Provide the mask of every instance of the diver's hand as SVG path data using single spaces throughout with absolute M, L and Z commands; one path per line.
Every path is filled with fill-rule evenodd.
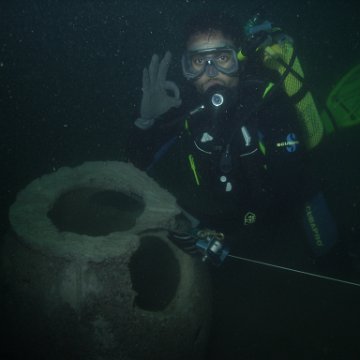
M 143 96 L 142 96 L 140 113 L 141 117 L 135 121 L 135 125 L 143 129 L 150 128 L 153 124 L 155 119 L 165 113 L 171 108 L 180 106 L 182 101 L 180 97 L 180 92 L 178 87 L 174 82 L 166 80 L 168 70 L 171 60 L 171 54 L 168 50 L 160 62 L 159 56 L 155 54 L 152 57 L 149 67 L 143 70 L 143 77 L 142 84 Z
M 266 32 L 262 31 L 253 35 L 248 39 L 246 41 L 243 46 L 241 50 L 241 55 L 244 57 L 250 58 L 250 59 L 255 57 L 259 55 L 264 48 L 271 45 L 273 41 L 271 36 Z

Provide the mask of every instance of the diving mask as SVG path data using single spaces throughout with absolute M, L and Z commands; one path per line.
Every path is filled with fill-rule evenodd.
M 236 75 L 239 69 L 236 51 L 233 47 L 225 46 L 224 47 L 212 48 L 190 51 L 185 52 L 182 58 L 182 68 L 184 76 L 189 80 L 195 80 L 202 76 L 205 72 L 209 78 L 215 77 L 220 73 L 218 72 L 231 76 Z

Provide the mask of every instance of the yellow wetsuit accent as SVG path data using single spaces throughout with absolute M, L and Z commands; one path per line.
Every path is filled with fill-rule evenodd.
M 295 105 L 297 111 L 302 121 L 302 127 L 304 132 L 307 149 L 311 149 L 317 146 L 320 142 L 323 136 L 324 130 L 320 116 L 311 93 L 308 91 Z M 279 59 L 289 65 L 294 52 L 293 44 L 289 41 L 285 41 L 280 44 L 277 43 L 267 47 L 264 50 L 264 65 L 269 68 L 278 71 L 279 75 L 283 75 L 287 69 L 281 63 L 276 60 Z M 285 77 L 283 87 L 288 96 L 293 96 L 299 92 L 303 85 L 302 81 L 289 72 L 289 74 Z M 298 58 L 296 57 L 291 68 L 303 78 L 304 74 Z
M 189 123 L 187 119 L 185 119 L 184 123 L 184 127 L 186 131 L 190 132 L 189 125 Z
M 263 142 L 259 141 L 259 148 L 261 152 L 265 157 L 266 154 L 266 150 L 265 146 Z
M 195 161 L 194 163 L 194 158 L 192 154 L 189 154 L 188 157 L 188 161 L 189 159 L 190 166 L 193 172 L 196 183 L 199 187 L 200 183 L 196 168 Z
M 272 88 L 273 88 L 274 84 L 275 83 L 270 82 L 266 88 L 263 94 L 262 98 L 264 99 Z

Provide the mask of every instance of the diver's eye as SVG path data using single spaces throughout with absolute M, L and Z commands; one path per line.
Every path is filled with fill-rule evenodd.
M 224 63 L 228 62 L 230 58 L 229 54 L 223 53 L 221 54 L 216 57 L 216 61 L 219 63 Z
M 194 57 L 193 56 L 192 62 L 196 65 L 200 65 L 204 64 L 205 60 L 206 61 L 204 57 L 198 56 Z

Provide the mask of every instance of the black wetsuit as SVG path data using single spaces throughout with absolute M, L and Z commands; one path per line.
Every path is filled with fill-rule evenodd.
M 304 174 L 304 143 L 295 109 L 287 96 L 279 89 L 275 89 L 264 97 L 264 93 L 268 84 L 263 81 L 242 81 L 237 90 L 236 99 L 231 106 L 217 114 L 212 109 L 199 111 L 193 116 L 185 115 L 175 121 L 166 118 L 158 120 L 153 128 L 137 134 L 137 142 L 132 141 L 132 148 L 136 150 L 142 161 L 134 161 L 137 165 L 146 168 L 151 162 L 150 158 L 157 151 L 156 159 L 150 166 L 149 173 L 164 187 L 176 196 L 180 205 L 187 211 L 200 220 L 203 226 L 234 234 L 256 227 L 264 229 L 265 223 L 272 224 L 284 215 L 288 215 L 290 209 L 296 212 L 299 207 L 303 207 L 304 200 L 316 191 L 306 180 Z M 197 105 L 203 104 L 205 100 L 199 97 Z

